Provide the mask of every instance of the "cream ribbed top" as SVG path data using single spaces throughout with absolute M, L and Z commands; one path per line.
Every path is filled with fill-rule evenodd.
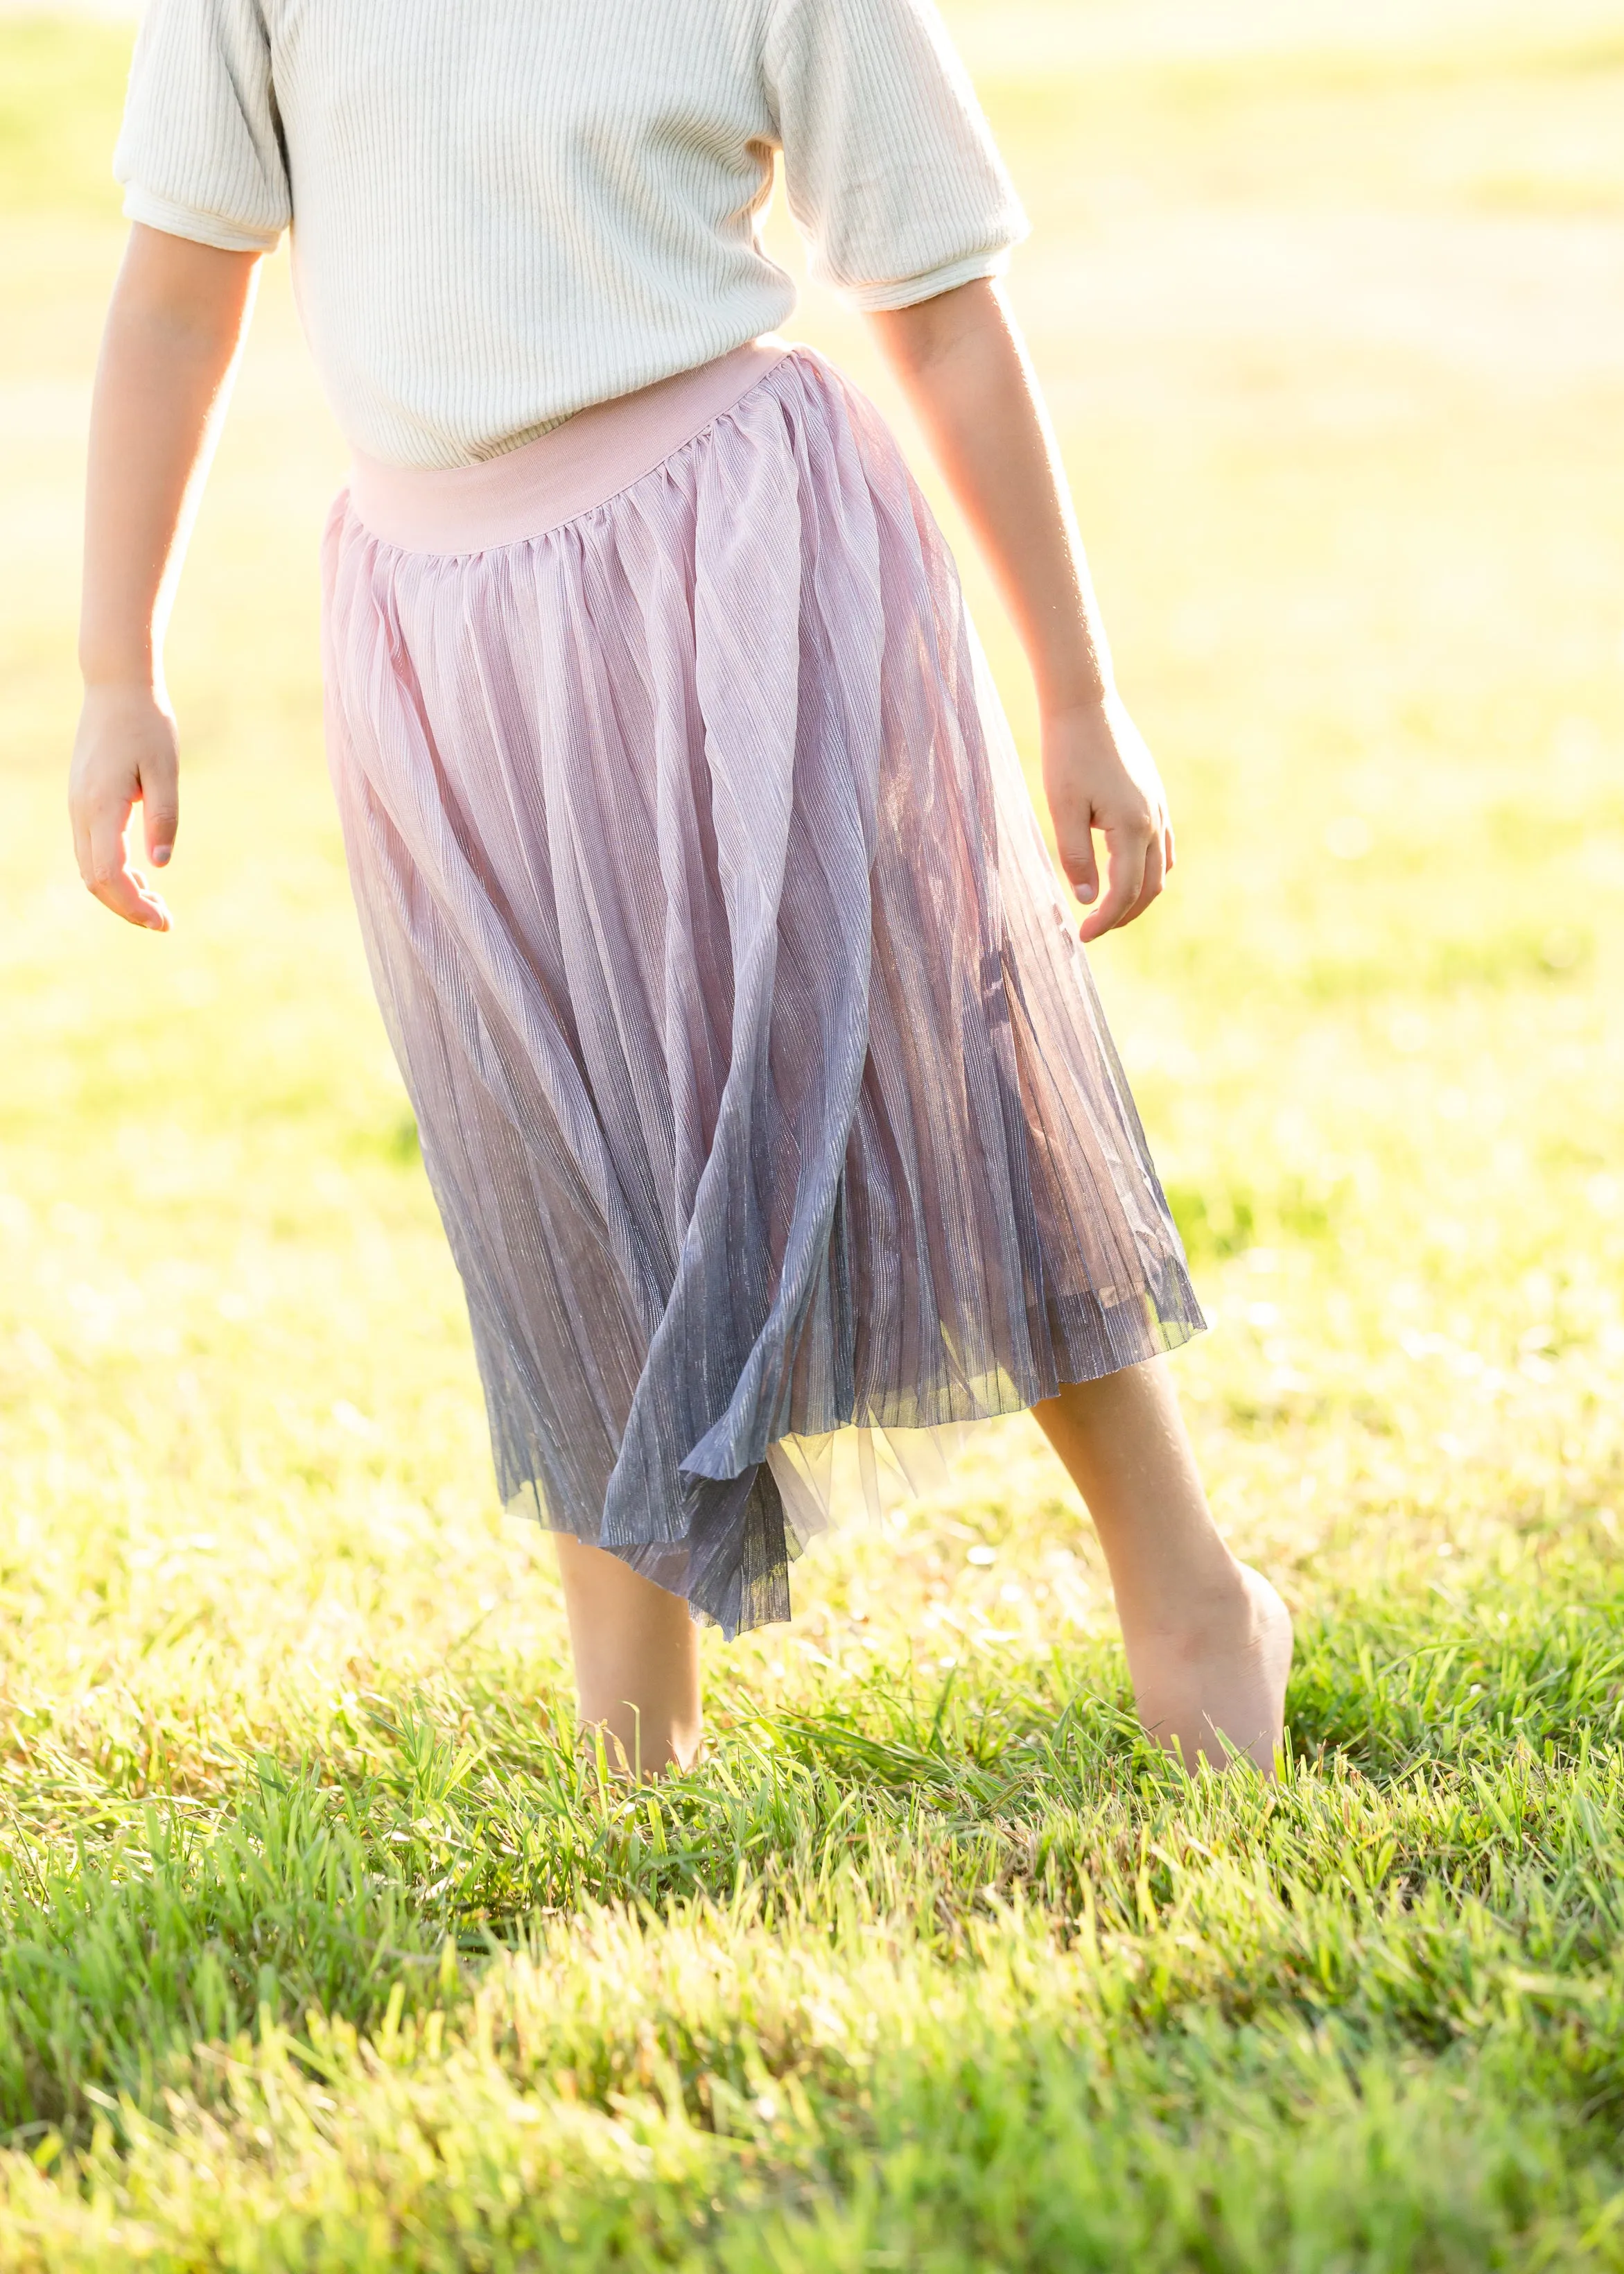
M 759 243 L 776 149 L 783 149 L 789 204 L 819 273 L 865 309 L 900 306 L 997 270 L 1026 224 L 965 72 L 929 0 L 147 0 L 115 165 L 130 216 L 154 228 L 229 249 L 270 249 L 291 221 L 296 286 L 306 329 L 341 424 L 356 449 L 382 461 L 427 467 L 470 463 L 523 443 L 577 410 L 703 363 L 783 322 L 794 287 Z

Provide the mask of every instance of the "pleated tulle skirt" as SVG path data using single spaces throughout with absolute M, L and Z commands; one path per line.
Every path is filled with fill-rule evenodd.
M 788 1615 L 787 1562 L 826 1514 L 833 1432 L 881 1433 L 905 1455 L 919 1433 L 1007 1412 L 1182 1343 L 1203 1324 L 1178 1243 L 943 539 L 880 415 L 816 354 L 766 342 L 586 414 L 501 459 L 441 473 L 360 464 L 332 515 L 324 551 L 330 752 L 353 884 L 378 994 L 419 1124 L 425 1161 L 465 1287 L 503 1498 L 620 1556 L 731 1632 Z

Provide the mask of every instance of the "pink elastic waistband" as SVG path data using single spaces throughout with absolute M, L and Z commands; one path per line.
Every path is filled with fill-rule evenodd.
M 768 334 L 694 370 L 673 375 L 632 394 L 587 408 L 538 438 L 492 459 L 449 469 L 417 469 L 356 456 L 348 485 L 350 505 L 357 516 L 374 535 L 403 550 L 447 553 L 475 552 L 536 537 L 589 510 L 649 472 L 734 404 L 790 350 L 789 343 Z

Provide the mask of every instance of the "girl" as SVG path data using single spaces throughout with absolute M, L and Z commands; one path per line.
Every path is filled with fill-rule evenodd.
M 1141 1718 L 1188 1763 L 1244 1750 L 1267 1772 L 1280 1743 L 1290 1623 L 1273 1588 L 1231 1556 L 1212 1524 L 1161 1355 L 1203 1323 L 1079 945 L 1139 916 L 1162 890 L 1174 852 L 1161 782 L 1116 692 L 1055 447 L 996 278 L 1025 223 L 973 94 L 927 0 L 149 0 L 116 164 L 134 227 L 110 310 L 93 410 L 73 833 L 86 885 L 128 922 L 165 930 L 169 914 L 124 848 L 137 801 L 153 866 L 169 862 L 177 825 L 177 744 L 160 660 L 169 589 L 262 255 L 290 224 L 302 317 L 355 457 L 324 542 L 329 760 L 371 967 L 468 1299 L 502 1493 L 556 1532 L 583 1713 L 644 1771 L 691 1760 L 701 1738 L 695 1620 L 738 1629 L 788 1615 L 787 1557 L 821 1519 L 831 1432 L 920 1430 L 1031 1406 L 1084 1495 L 1105 1544 Z M 1066 878 L 1091 914 L 1068 915 L 941 536 L 878 414 L 820 357 L 774 336 L 794 296 L 758 237 L 776 152 L 816 267 L 866 312 L 996 579 L 1035 675 L 1044 783 Z

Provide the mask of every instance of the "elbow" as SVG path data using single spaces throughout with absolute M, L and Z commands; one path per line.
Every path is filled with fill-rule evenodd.
M 899 306 L 865 311 L 889 362 L 903 374 L 923 373 L 968 343 L 984 336 L 989 328 L 1004 330 L 1005 323 L 995 280 L 980 276 Z
M 209 354 L 236 344 L 245 319 L 260 254 L 256 252 L 229 251 L 174 236 L 136 222 L 115 290 L 111 318 L 165 343 L 173 351 Z

